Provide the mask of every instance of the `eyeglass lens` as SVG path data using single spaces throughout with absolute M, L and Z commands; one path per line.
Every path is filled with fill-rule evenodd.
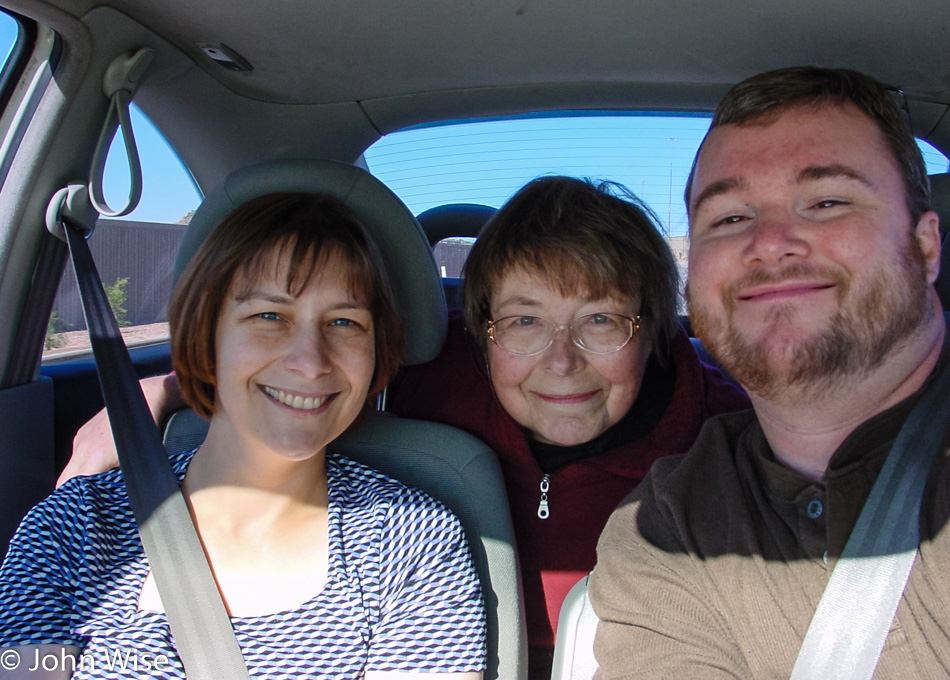
M 574 343 L 580 348 L 596 353 L 606 353 L 619 350 L 632 338 L 636 321 L 623 315 L 608 313 L 596 313 L 577 318 L 568 327 L 558 326 L 540 317 L 530 316 L 513 316 L 500 319 L 492 324 L 493 331 L 492 338 L 502 348 L 514 354 L 529 355 L 542 352 L 552 344 L 556 332 L 561 329 L 568 330 Z

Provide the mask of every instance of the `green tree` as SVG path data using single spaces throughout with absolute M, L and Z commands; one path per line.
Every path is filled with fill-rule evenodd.
M 52 311 L 48 324 L 44 346 L 44 349 L 54 349 L 64 346 L 66 341 L 64 336 L 65 326 L 63 321 L 56 311 Z
M 130 326 L 130 321 L 126 318 L 127 312 L 126 306 L 128 294 L 126 289 L 129 281 L 129 277 L 120 277 L 112 285 L 103 284 L 106 295 L 111 308 L 119 326 L 121 327 Z

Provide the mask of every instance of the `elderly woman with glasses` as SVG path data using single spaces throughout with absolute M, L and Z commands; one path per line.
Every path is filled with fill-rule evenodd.
M 466 262 L 463 286 L 464 313 L 452 312 L 446 344 L 437 359 L 427 364 L 406 369 L 389 390 L 389 409 L 402 416 L 443 422 L 475 434 L 496 451 L 504 472 L 520 556 L 528 622 L 530 677 L 549 678 L 559 609 L 569 589 L 595 566 L 597 539 L 612 510 L 635 487 L 658 457 L 687 451 L 709 416 L 749 407 L 745 396 L 717 371 L 702 364 L 677 319 L 678 270 L 653 214 L 621 185 L 545 176 L 520 189 L 483 229 Z M 84 427 L 80 465 L 101 467 L 108 437 L 102 419 Z M 171 380 L 145 390 L 156 413 L 179 406 Z
M 464 316 L 453 315 L 445 349 L 433 363 L 407 370 L 390 392 L 391 409 L 401 416 L 441 421 L 477 435 L 497 452 L 505 475 L 522 568 L 527 609 L 531 678 L 548 678 L 559 610 L 567 591 L 594 567 L 596 541 L 612 510 L 634 488 L 658 457 L 688 450 L 705 419 L 717 413 L 748 408 L 746 397 L 713 369 L 702 364 L 677 319 L 678 270 L 653 213 L 620 185 L 546 176 L 531 182 L 514 195 L 482 230 L 466 261 L 463 285 Z

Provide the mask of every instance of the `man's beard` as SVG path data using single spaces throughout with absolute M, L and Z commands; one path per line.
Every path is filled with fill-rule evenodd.
M 755 271 L 723 290 L 722 301 L 726 319 L 718 318 L 697 303 L 687 287 L 690 317 L 694 331 L 706 348 L 745 389 L 767 399 L 775 399 L 782 396 L 814 398 L 834 388 L 841 378 L 866 375 L 882 365 L 889 355 L 933 315 L 927 294 L 926 261 L 917 241 L 912 234 L 893 269 L 880 271 L 859 290 L 852 290 L 851 281 L 840 271 L 798 264 L 773 272 Z M 813 278 L 835 281 L 840 307 L 823 327 L 809 338 L 795 341 L 791 346 L 770 349 L 767 336 L 757 343 L 743 336 L 734 320 L 735 292 L 740 289 L 792 279 Z M 771 327 L 778 327 L 796 312 L 792 308 L 778 306 L 771 312 Z M 781 350 L 793 352 L 788 358 L 774 357 L 774 353 Z M 854 299 L 847 305 L 850 290 Z

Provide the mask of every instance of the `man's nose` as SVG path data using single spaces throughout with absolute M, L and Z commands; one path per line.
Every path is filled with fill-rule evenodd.
M 751 266 L 771 265 L 787 262 L 789 258 L 806 257 L 810 251 L 810 246 L 803 236 L 803 231 L 795 216 L 786 210 L 775 208 L 761 211 L 748 231 L 749 240 L 743 252 L 743 260 L 746 265 Z

